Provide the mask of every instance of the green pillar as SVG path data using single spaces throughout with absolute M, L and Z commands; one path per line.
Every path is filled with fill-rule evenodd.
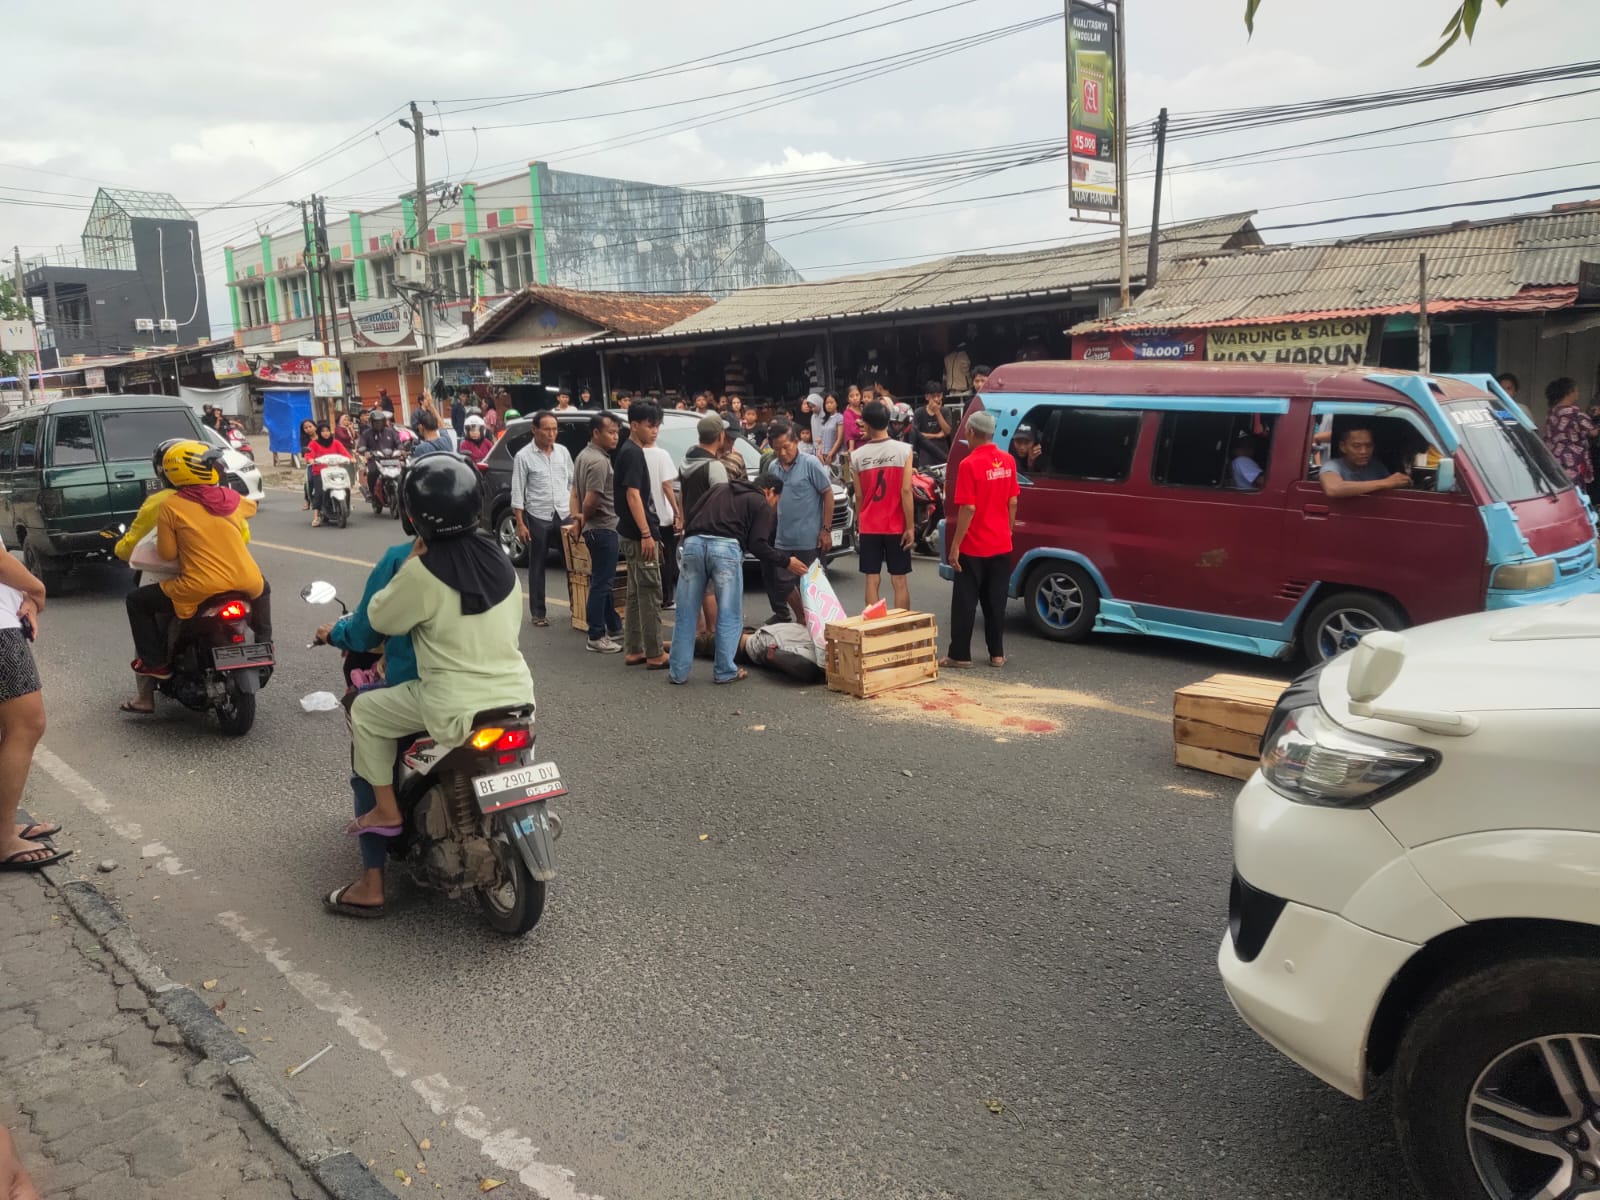
M 276 279 L 272 278 L 273 265 L 271 239 L 271 235 L 264 233 L 261 237 L 261 245 L 262 269 L 269 322 L 276 324 L 279 320 L 279 310 Z
M 544 285 L 550 283 L 542 207 L 541 174 L 545 165 L 537 161 L 530 165 L 530 188 L 531 194 L 530 213 L 533 225 L 533 243 L 536 275 L 539 284 Z
M 238 288 L 234 285 L 235 273 L 234 255 L 231 247 L 224 247 L 225 269 L 233 327 L 237 332 L 241 327 Z
M 362 233 L 359 213 L 351 211 L 348 216 L 352 240 L 352 250 L 355 256 L 354 265 L 354 277 L 357 299 L 364 301 L 369 299 L 367 265 L 366 261 L 362 256 L 368 251 Z
M 462 197 L 464 216 L 464 229 L 467 236 L 467 251 L 469 258 L 481 262 L 483 258 L 482 244 L 480 239 L 475 236 L 479 231 L 476 191 L 476 184 L 466 182 L 462 187 Z M 474 273 L 474 285 L 477 296 L 487 294 L 485 269 L 478 267 Z

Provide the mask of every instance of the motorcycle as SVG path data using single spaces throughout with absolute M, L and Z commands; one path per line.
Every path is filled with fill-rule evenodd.
M 946 464 L 935 464 L 913 473 L 913 514 L 916 552 L 926 555 L 938 556 L 937 528 L 943 513 L 943 489 L 946 472 Z
M 249 457 L 253 460 L 253 451 L 242 430 L 238 425 L 231 425 L 227 430 L 224 436 L 229 445 L 232 449 Z
M 497 932 L 518 937 L 534 927 L 543 916 L 549 881 L 556 876 L 554 843 L 561 833 L 561 820 L 547 802 L 568 792 L 554 763 L 536 761 L 533 705 L 488 710 L 475 715 L 468 741 L 459 747 L 440 746 L 425 734 L 401 743 L 396 772 L 396 793 L 403 819 L 403 834 L 388 840 L 388 856 L 407 867 L 417 882 L 456 899 L 472 893 L 487 924 Z M 360 687 L 354 673 L 370 666 L 377 656 L 345 653 L 346 692 L 343 703 L 347 716 Z M 310 604 L 336 603 L 347 612 L 333 585 L 319 580 L 304 587 L 300 596 Z
M 346 528 L 350 514 L 351 460 L 345 457 L 336 455 L 322 455 L 310 460 L 319 467 L 322 492 L 320 511 L 324 521 L 334 522 L 341 528 Z
M 375 515 L 382 515 L 386 507 L 390 510 L 391 517 L 398 518 L 400 506 L 400 484 L 403 468 L 404 455 L 400 450 L 384 450 L 372 452 L 371 459 L 376 468 L 372 475 L 369 497 Z

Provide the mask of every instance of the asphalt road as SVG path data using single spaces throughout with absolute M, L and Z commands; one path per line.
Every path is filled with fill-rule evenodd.
M 290 1084 L 311 1111 L 388 1177 L 400 1167 L 423 1189 L 462 1197 L 484 1177 L 511 1181 L 498 1195 L 664 1200 L 781 1198 L 1250 1197 L 1322 1200 L 1408 1196 L 1382 1106 L 1351 1103 L 1284 1061 L 1238 1022 L 1214 973 L 1229 874 L 1229 781 L 1174 767 L 1169 722 L 1172 689 L 1219 670 L 1269 673 L 1271 665 L 1221 652 L 1109 637 L 1071 648 L 1036 640 L 1013 604 L 1006 671 L 977 669 L 889 699 L 863 702 L 767 677 L 715 688 L 703 663 L 688 688 L 589 652 L 561 619 L 522 638 L 539 694 L 539 753 L 564 768 L 560 870 L 543 924 L 520 942 L 490 934 L 471 911 L 392 876 L 390 917 L 374 925 L 325 917 L 318 898 L 354 874 L 355 849 L 339 832 L 349 813 L 347 740 L 340 714 L 302 712 L 300 697 L 339 686 L 336 654 L 304 646 L 327 614 L 296 599 L 303 583 L 325 577 L 352 599 L 398 524 L 358 512 L 348 530 L 310 529 L 295 495 L 275 490 L 254 525 L 257 555 L 275 588 L 279 664 L 250 737 L 225 741 L 206 720 L 165 704 L 156 719 L 123 718 L 114 706 L 131 689 L 121 570 L 93 569 L 48 606 L 39 651 L 51 721 L 27 803 L 67 823 L 79 870 L 113 893 L 177 978 L 204 985 L 267 1063 L 288 1068 L 331 1043 L 333 1050 Z M 930 561 L 916 563 L 913 603 L 946 617 L 948 593 Z M 836 564 L 835 583 L 848 606 L 860 597 L 852 560 Z M 758 587 L 747 596 L 752 618 L 766 609 Z

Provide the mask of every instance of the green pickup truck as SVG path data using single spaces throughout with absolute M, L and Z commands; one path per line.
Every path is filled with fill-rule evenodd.
M 192 408 L 176 397 L 98 395 L 66 399 L 16 409 L 0 418 L 0 524 L 7 546 L 19 550 L 26 566 L 53 591 L 76 562 L 110 558 L 113 542 L 102 531 L 130 522 L 146 496 L 158 488 L 150 460 L 156 444 L 173 437 L 200 437 L 199 420 Z

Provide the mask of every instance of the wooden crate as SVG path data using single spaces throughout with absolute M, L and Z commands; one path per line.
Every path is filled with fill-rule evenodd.
M 894 610 L 884 617 L 871 620 L 852 618 L 826 625 L 826 674 L 828 689 L 861 698 L 938 679 L 937 629 L 934 615 L 906 610 Z
M 1237 779 L 1247 779 L 1258 765 L 1260 741 L 1273 709 L 1286 684 L 1278 680 L 1227 674 L 1220 674 L 1177 690 L 1174 697 L 1174 743 L 1177 764 Z
M 562 537 L 563 551 L 567 567 L 569 598 L 572 628 L 586 633 L 588 628 L 586 613 L 590 589 L 592 562 L 585 543 L 568 529 Z M 625 616 L 626 565 L 619 562 L 613 585 L 615 607 L 619 618 Z

